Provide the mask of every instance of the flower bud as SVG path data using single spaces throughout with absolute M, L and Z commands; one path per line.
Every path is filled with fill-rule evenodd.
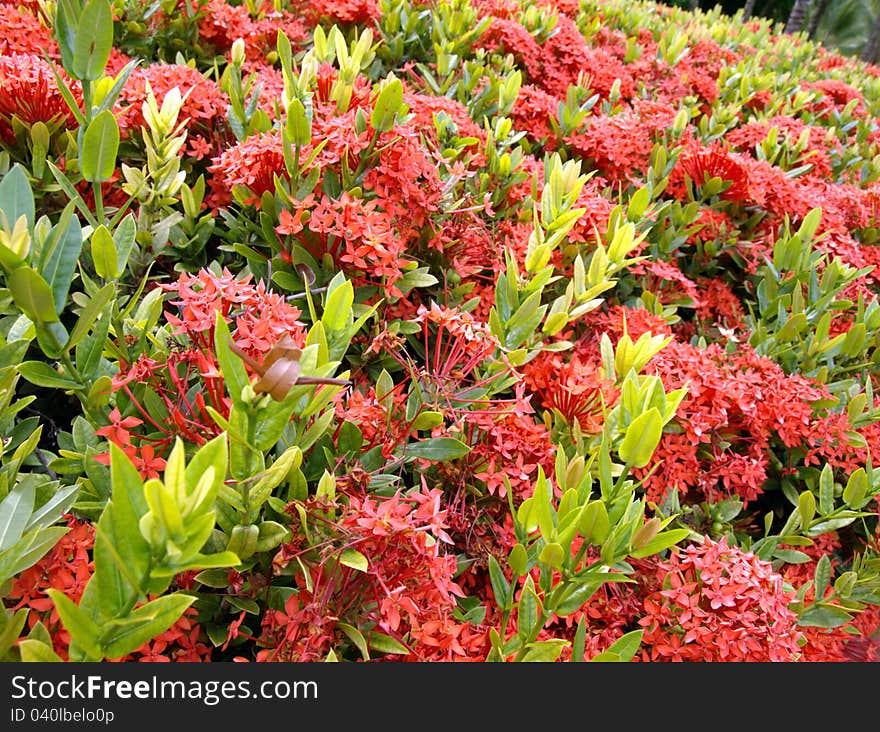
M 237 66 L 241 66 L 245 59 L 245 44 L 243 38 L 238 38 L 232 43 L 231 54 L 231 63 Z

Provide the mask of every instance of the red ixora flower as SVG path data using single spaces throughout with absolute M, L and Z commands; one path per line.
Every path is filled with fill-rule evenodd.
M 797 626 L 797 615 L 789 608 L 795 593 L 785 591 L 783 578 L 769 564 L 752 553 L 727 544 L 726 537 L 716 542 L 706 536 L 702 543 L 690 545 L 684 550 L 674 550 L 668 559 L 657 564 L 656 576 L 661 588 L 647 596 L 644 602 L 645 616 L 638 622 L 645 630 L 642 642 L 642 661 L 766 662 L 802 660 L 798 641 L 802 635 Z
M 56 125 L 75 128 L 75 118 L 62 97 L 51 69 L 46 61 L 34 54 L 28 53 L 14 53 L 10 55 L 0 55 L 0 139 L 10 144 L 15 142 L 12 124 L 13 116 L 27 126 L 40 122 L 45 123 L 50 130 Z M 75 97 L 80 94 L 78 82 L 66 81 Z M 58 70 L 63 79 L 68 79 L 62 68 Z

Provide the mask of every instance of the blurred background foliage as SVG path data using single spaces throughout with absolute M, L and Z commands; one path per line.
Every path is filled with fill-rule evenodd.
M 880 0 L 725 0 L 719 3 L 708 0 L 669 0 L 668 4 L 691 10 L 698 9 L 709 10 L 719 5 L 726 14 L 734 15 L 740 11 L 744 20 L 750 17 L 763 17 L 779 22 L 787 32 L 802 32 L 812 39 L 841 54 L 859 57 L 868 62 L 877 63 L 880 56 Z

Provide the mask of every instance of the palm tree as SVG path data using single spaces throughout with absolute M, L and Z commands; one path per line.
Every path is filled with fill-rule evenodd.
M 795 0 L 784 29 L 784 33 L 796 33 L 802 30 L 811 4 L 811 0 Z
M 831 0 L 818 0 L 817 4 L 810 15 L 807 25 L 807 34 L 811 39 L 815 39 L 819 24 L 825 12 L 831 3 Z
M 862 60 L 868 63 L 876 64 L 880 58 L 880 12 L 874 18 L 868 38 L 861 55 Z

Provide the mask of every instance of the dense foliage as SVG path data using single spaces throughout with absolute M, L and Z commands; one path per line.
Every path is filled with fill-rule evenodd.
M 11 0 L 0 4 L 0 593 L 0 654 L 9 660 L 340 661 L 876 661 L 880 622 L 880 398 L 880 274 L 880 69 L 833 53 L 768 21 L 617 0 L 313 0 L 301 3 L 216 0 Z

